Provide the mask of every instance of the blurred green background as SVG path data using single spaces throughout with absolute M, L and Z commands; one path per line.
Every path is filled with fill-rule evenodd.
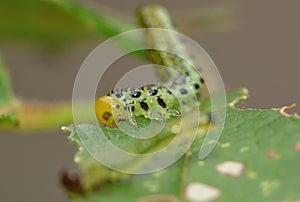
M 155 1 L 125 0 L 121 1 L 103 0 L 83 0 L 79 2 L 99 14 L 106 13 L 116 18 L 121 17 L 124 23 L 133 22 L 134 11 L 141 4 L 156 3 L 161 4 L 168 8 L 173 16 L 180 31 L 196 41 L 205 48 L 216 64 L 227 87 L 231 89 L 242 87 L 248 87 L 251 97 L 243 106 L 254 108 L 269 108 L 298 103 L 296 111 L 300 113 L 300 97 L 298 93 L 299 82 L 298 77 L 300 72 L 298 55 L 300 43 L 299 9 L 300 2 L 295 0 L 279 1 L 267 0 L 263 1 L 255 0 L 250 1 L 242 0 L 191 0 L 187 2 L 177 0 L 169 1 Z M 16 95 L 28 100 L 59 101 L 71 101 L 73 83 L 77 72 L 86 56 L 104 39 L 93 26 L 92 22 L 83 21 L 80 17 L 59 4 L 59 0 L 54 1 L 22 0 L 0 0 L 0 52 L 10 72 L 14 91 Z M 65 135 L 60 130 L 60 125 L 50 131 L 44 131 L 27 134 L 14 132 L 1 132 L 0 151 L 1 164 L 0 171 L 0 200 L 5 202 L 26 201 L 41 201 L 45 202 L 62 201 L 68 201 L 59 183 L 59 175 L 63 168 L 74 166 L 72 157 L 75 151 L 75 146 L 68 142 Z M 127 58 L 122 63 L 122 68 L 129 68 L 139 63 L 136 58 Z M 232 20 L 222 19 L 224 24 L 210 23 L 209 19 L 222 18 L 222 16 L 231 16 Z M 105 19 L 109 25 L 115 22 L 111 19 Z M 104 92 L 109 89 L 109 84 L 103 88 Z M 107 34 L 113 34 L 114 30 Z

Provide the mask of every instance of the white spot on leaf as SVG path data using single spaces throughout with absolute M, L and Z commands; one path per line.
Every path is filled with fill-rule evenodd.
M 216 170 L 221 174 L 226 175 L 233 177 L 239 177 L 243 173 L 245 166 L 244 164 L 236 161 L 226 161 L 222 163 L 221 163 L 216 166 Z
M 191 183 L 186 187 L 185 194 L 185 198 L 190 202 L 206 202 L 214 200 L 220 196 L 221 194 L 221 192 L 217 189 L 208 185 L 201 183 Z

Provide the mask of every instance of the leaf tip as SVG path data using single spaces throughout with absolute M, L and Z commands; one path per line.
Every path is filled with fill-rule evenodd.
M 229 101 L 228 106 L 234 108 L 236 104 L 243 100 L 244 100 L 248 99 L 249 95 L 249 93 L 248 89 L 244 88 L 242 88 L 236 92 L 238 93 L 238 94 L 235 99 L 233 99 L 230 103 Z

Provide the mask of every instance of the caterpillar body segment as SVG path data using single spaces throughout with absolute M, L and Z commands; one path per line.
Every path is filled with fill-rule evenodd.
M 172 116 L 180 116 L 181 114 L 179 109 L 180 107 L 176 97 L 172 92 L 163 86 L 155 85 L 146 85 L 139 88 L 133 89 L 134 88 L 129 88 L 118 90 L 112 90 L 107 96 L 103 96 L 99 98 L 96 102 L 101 103 L 101 101 L 110 98 L 113 100 L 117 100 L 118 102 L 111 103 L 111 106 L 107 106 L 101 110 L 100 104 L 94 106 L 99 108 L 99 116 L 102 116 L 106 114 L 111 113 L 115 119 L 122 120 L 121 115 L 125 112 L 129 121 L 136 127 L 138 127 L 135 117 L 141 115 L 147 118 L 164 121 L 163 120 Z M 113 126 L 117 123 L 115 121 L 103 121 L 104 117 L 100 117 L 101 119 L 100 123 L 109 126 Z M 159 106 L 164 109 L 159 113 L 154 113 L 150 110 L 155 106 Z
M 183 100 L 183 102 L 188 108 L 189 102 L 193 101 L 192 97 L 199 96 L 199 90 L 204 82 L 198 69 L 194 68 L 192 57 L 187 52 L 183 42 L 177 36 L 174 32 L 158 32 L 149 30 L 145 34 L 144 39 L 148 52 L 149 59 L 155 64 L 166 66 L 166 68 L 161 68 L 157 73 L 159 78 L 166 82 L 162 85 L 147 85 L 137 88 L 114 89 L 106 96 L 102 96 L 96 100 L 95 109 L 98 120 L 101 124 L 112 127 L 121 120 L 128 119 L 134 126 L 138 128 L 138 124 L 135 117 L 138 116 L 143 116 L 150 119 L 163 120 L 167 119 L 173 116 L 181 116 L 181 108 L 178 99 Z M 139 22 L 143 28 L 158 28 L 162 29 L 175 30 L 171 19 L 167 11 L 162 6 L 146 6 L 138 9 L 136 14 Z M 159 106 L 165 110 L 158 113 L 151 112 L 155 106 Z M 166 46 L 168 50 L 173 50 L 178 55 L 163 51 Z M 167 67 L 172 68 L 176 73 L 169 73 Z

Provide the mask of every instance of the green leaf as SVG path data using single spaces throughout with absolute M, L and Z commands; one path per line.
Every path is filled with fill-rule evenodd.
M 47 0 L 43 1 L 39 0 L 2 0 L 0 3 L 0 42 L 4 43 L 11 42 L 27 42 L 35 44 L 41 44 L 50 47 L 58 47 L 62 45 L 92 38 L 94 39 L 98 34 L 106 38 L 110 38 L 123 32 L 138 28 L 134 20 L 130 17 L 119 12 L 99 5 L 101 9 L 97 13 L 72 0 Z M 191 23 L 192 27 L 196 27 L 192 24 L 202 24 L 201 31 L 222 31 L 228 27 L 232 27 L 233 21 L 232 7 L 224 6 L 217 6 L 212 8 L 205 8 L 200 10 L 196 9 L 192 12 L 182 14 L 178 19 L 182 21 L 182 25 L 187 24 L 188 26 L 180 27 L 188 33 L 191 31 L 187 22 Z M 124 48 L 135 46 L 136 41 L 130 39 L 117 43 Z M 138 54 L 144 56 L 144 53 L 139 52 Z
M 108 38 L 129 30 L 135 29 L 137 28 L 134 22 L 130 22 L 130 18 L 129 20 L 128 17 L 120 15 L 115 12 L 114 15 L 112 15 L 111 10 L 107 10 L 106 13 L 104 8 L 103 7 L 102 12 L 94 12 L 75 2 L 70 0 L 49 0 L 49 1 L 54 3 L 55 4 L 59 7 L 64 9 L 69 13 L 73 15 L 84 22 L 93 30 Z M 111 16 L 120 16 L 118 17 L 120 18 L 113 17 Z
M 92 36 L 92 32 L 88 28 L 87 24 L 79 19 L 75 16 L 49 1 L 31 0 L 2 0 L 0 3 L 0 39 L 2 43 L 13 42 L 27 42 L 37 44 L 43 44 L 52 47 L 56 47 L 57 45 L 66 44 L 66 42 L 74 42 L 74 41 Z
M 6 128 L 15 127 L 19 126 L 19 121 L 16 116 L 15 113 L 11 112 L 10 112 L 6 114 L 0 114 L 0 124 L 1 128 Z
M 10 78 L 8 73 L 6 70 L 1 57 L 0 58 L 0 127 L 2 128 L 6 128 L 19 126 L 19 122 L 14 112 L 13 113 L 12 107 L 14 104 L 14 100 L 13 95 L 10 84 Z
M 296 117 L 284 117 L 277 109 L 270 110 L 236 109 L 229 108 L 227 112 L 226 124 L 221 137 L 214 151 L 203 161 L 199 161 L 196 156 L 192 156 L 187 171 L 185 186 L 193 182 L 200 182 L 218 189 L 221 193 L 218 201 L 282 201 L 295 199 L 300 197 L 299 189 L 294 185 L 300 180 L 297 174 L 300 168 L 299 162 L 300 158 L 299 148 L 300 132 L 300 120 Z M 232 165 L 241 166 L 242 170 L 235 176 L 233 173 L 234 168 L 226 168 L 226 165 Z M 193 153 L 197 152 L 201 144 L 203 139 L 198 139 L 194 144 L 192 148 Z M 225 169 L 224 174 L 221 169 Z
M 58 5 L 58 7 L 64 8 L 67 12 L 72 14 L 79 19 L 86 23 L 90 29 L 98 33 L 107 38 L 109 38 L 127 31 L 133 30 L 139 28 L 136 24 L 135 20 L 133 20 L 127 16 L 121 15 L 119 13 L 103 8 L 101 12 L 96 13 L 86 8 L 80 4 L 74 3 L 74 1 L 66 0 L 49 0 Z M 180 16 L 179 19 L 185 19 L 182 25 L 186 24 L 188 25 L 184 27 L 180 30 L 185 30 L 189 32 L 190 27 L 195 27 L 194 25 L 187 24 L 186 22 L 190 22 L 197 25 L 197 27 L 201 23 L 202 27 L 198 29 L 202 32 L 213 31 L 223 31 L 234 26 L 234 18 L 233 9 L 228 6 L 221 5 L 223 6 L 218 6 L 207 8 L 200 10 L 194 10 L 193 15 L 185 13 Z M 132 50 L 139 49 L 141 46 L 136 40 L 131 38 L 126 39 L 117 41 L 118 45 L 124 49 Z M 140 56 L 145 57 L 145 51 L 137 51 L 133 54 Z M 190 16 L 190 19 L 185 17 Z
M 94 12 L 75 2 L 70 0 L 49 0 L 54 3 L 59 7 L 63 8 L 69 13 L 73 15 L 87 24 L 90 29 L 103 36 L 109 38 L 117 35 L 127 31 L 133 30 L 138 28 L 134 20 L 128 19 L 128 17 L 112 11 L 105 11 L 104 7 L 101 12 Z M 122 40 L 118 39 L 117 44 L 124 49 L 133 50 L 138 50 L 141 46 L 136 40 L 131 38 L 123 39 Z M 143 51 L 135 51 L 134 54 L 144 57 L 146 53 Z M 112 17 L 116 15 L 118 17 Z
M 234 108 L 233 104 L 240 100 L 245 99 L 248 93 L 245 89 L 227 93 L 228 105 L 226 124 L 221 137 L 212 153 L 204 160 L 198 160 L 198 153 L 204 139 L 201 135 L 196 138 L 189 152 L 174 164 L 168 168 L 154 174 L 140 175 L 126 175 L 111 170 L 101 173 L 107 168 L 97 163 L 82 147 L 73 126 L 64 127 L 64 130 L 71 133 L 70 139 L 77 142 L 80 150 L 76 155 L 76 161 L 79 167 L 82 183 L 85 188 L 86 178 L 94 177 L 100 181 L 90 183 L 85 195 L 74 195 L 72 201 L 83 201 L 87 202 L 102 201 L 108 202 L 119 201 L 192 201 L 198 197 L 203 198 L 207 201 L 279 201 L 300 199 L 300 193 L 297 185 L 300 179 L 298 174 L 300 167 L 298 163 L 300 159 L 300 119 L 295 116 L 288 117 L 278 109 L 267 110 L 239 109 Z M 107 137 L 118 139 L 117 129 L 105 129 L 111 132 Z M 133 140 L 121 141 L 123 146 Z M 95 130 L 85 124 L 85 130 Z M 157 142 L 149 143 L 150 147 L 156 146 Z M 91 189 L 96 184 L 99 189 Z M 202 190 L 206 189 L 205 194 Z
M 81 173 L 82 178 L 82 182 L 85 190 L 89 191 L 93 188 L 98 186 L 103 183 L 108 182 L 106 181 L 113 182 L 128 177 L 128 175 L 122 173 L 116 172 L 100 164 L 92 158 L 80 143 L 78 132 L 90 134 L 93 133 L 99 133 L 106 136 L 107 139 L 118 147 L 128 152 L 135 153 L 146 153 L 150 151 L 156 150 L 160 148 L 169 143 L 169 142 L 175 135 L 170 131 L 168 126 L 161 132 L 162 136 L 158 135 L 153 138 L 145 140 L 137 139 L 128 137 L 127 135 L 117 128 L 109 128 L 101 127 L 101 131 L 98 126 L 96 126 L 89 124 L 78 124 L 75 129 L 74 125 L 67 126 L 62 128 L 63 131 L 70 133 L 69 139 L 74 142 L 78 145 L 79 149 L 75 156 L 75 162 L 77 162 Z M 143 127 L 149 123 L 149 120 L 138 116 L 138 121 L 141 127 Z M 125 130 L 131 127 L 130 123 L 126 122 L 121 125 Z M 125 165 L 123 166 L 136 167 L 138 162 L 135 161 L 134 163 L 127 163 L 130 165 Z M 106 142 L 101 142 L 100 147 L 105 147 Z M 176 121 L 175 119 L 172 121 Z
M 96 37 L 96 32 L 108 38 L 129 30 L 136 29 L 135 23 L 130 23 L 130 19 L 124 20 L 128 17 L 119 14 L 113 15 L 118 17 L 112 17 L 112 11 L 106 8 L 102 8 L 101 12 L 94 12 L 71 0 L 49 0 L 45 1 L 35 0 L 29 0 L 25 1 L 21 0 L 2 0 L 0 3 L 0 41 L 5 42 L 26 42 L 45 45 L 48 47 L 56 47 L 68 43 Z M 129 45 L 129 42 L 122 42 Z

